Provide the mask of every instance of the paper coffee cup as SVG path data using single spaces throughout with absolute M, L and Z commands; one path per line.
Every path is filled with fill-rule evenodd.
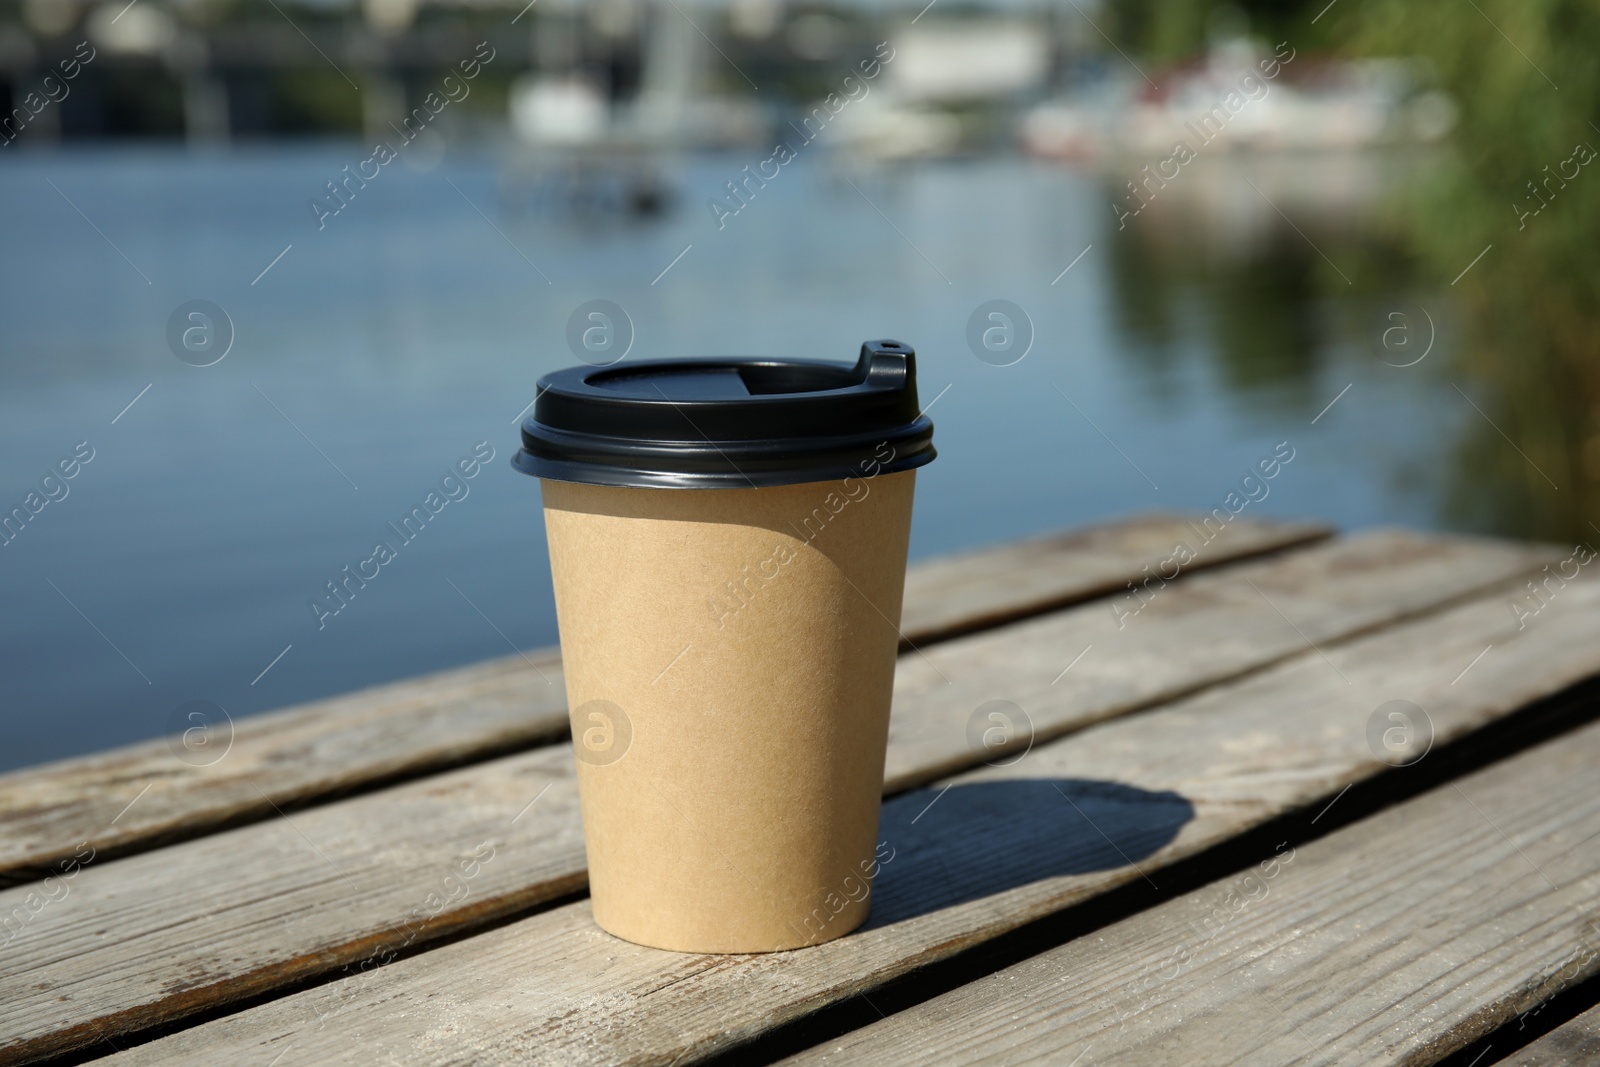
M 915 469 L 932 459 L 931 424 L 917 407 L 913 352 L 895 341 L 865 344 L 856 366 L 780 361 L 677 361 L 567 370 L 546 377 L 515 464 L 541 478 L 596 922 L 607 931 L 642 945 L 693 952 L 752 952 L 794 948 L 840 937 L 866 920 L 878 861 L 876 837 Z

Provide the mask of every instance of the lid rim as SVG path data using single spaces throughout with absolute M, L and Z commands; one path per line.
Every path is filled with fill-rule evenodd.
M 855 365 L 819 361 L 729 357 L 641 361 L 621 367 L 568 367 L 543 375 L 532 414 L 521 423 L 521 448 L 511 460 L 521 473 L 554 480 L 655 488 L 733 488 L 797 484 L 910 470 L 933 461 L 932 422 L 918 407 L 914 349 L 897 341 L 864 342 Z
M 539 457 L 521 449 L 510 458 L 511 465 L 521 473 L 542 479 L 617 488 L 734 490 L 841 481 L 852 477 L 864 481 L 917 469 L 933 461 L 938 454 L 930 442 L 925 448 L 882 465 L 876 473 L 868 474 L 850 466 L 763 470 L 690 472 L 618 466 L 614 464 L 590 464 L 577 461 Z

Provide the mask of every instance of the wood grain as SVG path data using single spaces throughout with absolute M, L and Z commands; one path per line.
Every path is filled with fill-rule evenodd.
M 561 745 L 476 766 L 85 870 L 71 880 L 71 900 L 40 910 L 8 950 L 0 982 L 0 1050 L 39 1055 L 163 1022 L 320 973 L 379 958 L 397 945 L 428 941 L 584 886 L 584 861 L 570 750 Z M 1378 531 L 1179 582 L 1123 631 L 1104 604 L 1090 604 L 1008 626 L 1001 642 L 979 634 L 932 647 L 914 659 L 950 683 L 933 687 L 903 659 L 897 680 L 889 762 L 907 777 L 928 777 L 917 758 L 934 767 L 971 766 L 985 755 L 968 747 L 966 719 L 994 692 L 1014 693 L 1018 674 L 1033 676 L 1034 714 L 1054 732 L 1176 695 L 1341 637 L 1512 576 L 1546 558 L 1545 549 Z M 1053 687 L 1063 634 L 1111 633 L 1091 684 Z M 453 876 L 455 868 L 484 843 L 495 853 L 469 881 Z M 25 906 L 32 886 L 0 892 L 0 915 Z M 448 876 L 457 899 L 437 907 L 427 902 Z M 536 795 L 542 797 L 514 826 L 511 822 Z
M 211 766 L 192 766 L 180 758 L 181 747 L 162 739 L 0 776 L 0 881 L 19 882 L 47 875 L 87 842 L 99 859 L 145 849 L 232 823 L 262 818 L 321 797 L 532 744 L 557 741 L 568 732 L 561 662 L 551 649 L 444 672 L 280 711 L 237 719 L 227 755 Z
M 1600 1062 L 1600 1007 L 1596 1007 L 1558 1027 L 1509 1057 L 1495 1062 L 1502 1067 L 1587 1067 Z M 1589 943 L 1599 949 L 1591 936 Z
M 949 741 L 964 736 L 975 708 L 997 699 L 1020 707 L 1032 727 L 992 751 L 1020 750 L 1094 721 L 1131 711 L 1303 651 L 1310 646 L 1387 625 L 1552 561 L 1546 548 L 1393 530 L 1376 530 L 1280 556 L 1205 573 L 1150 592 L 1143 610 L 1132 596 L 1089 605 L 974 635 L 922 655 L 903 656 L 897 670 L 896 701 L 919 708 L 918 714 L 894 717 L 886 769 L 887 791 L 894 792 L 972 765 L 970 750 Z
M 90 844 L 101 859 L 157 846 L 328 797 L 556 740 L 567 734 L 564 688 L 557 650 L 547 649 L 394 683 L 285 710 L 236 720 L 226 757 L 208 766 L 191 766 L 164 739 L 0 775 L 0 886 L 38 879 Z M 917 565 L 908 573 L 902 629 L 919 646 L 946 635 L 1013 619 L 1117 589 L 1169 556 L 1177 539 L 1200 542 L 1186 518 L 1153 514 L 1035 541 L 973 552 Z M 1239 518 L 1200 553 L 1197 569 L 1326 537 L 1327 526 Z
M 1180 1063 L 1198 1065 L 1427 1064 L 1461 1048 L 1600 969 L 1600 796 L 1593 769 L 1600 764 L 1600 724 L 1534 749 L 1196 891 L 784 1061 L 789 1064 L 882 1063 L 975 1065 Z M 1548 1038 L 1550 1051 L 1600 1050 L 1594 1033 L 1575 1025 L 1571 1033 Z
M 233 1062 L 418 1064 L 479 1063 L 682 1064 L 756 1036 L 769 1028 L 1142 876 L 1159 879 L 1162 867 L 1291 810 L 1324 805 L 1344 787 L 1388 768 L 1369 749 L 1367 726 L 1376 708 L 1393 699 L 1413 700 L 1430 715 L 1437 743 L 1444 743 L 1600 671 L 1600 581 L 1571 584 L 1522 630 L 1503 595 L 1492 595 L 1334 647 L 1325 645 L 1265 672 L 1035 748 L 1017 764 L 961 774 L 945 790 L 923 789 L 886 802 L 881 835 L 894 851 L 878 878 L 872 920 L 859 932 L 812 948 L 759 956 L 685 956 L 623 943 L 592 926 L 586 902 L 563 906 L 355 977 L 300 992 L 135 1048 L 113 1062 L 171 1064 Z M 1472 892 L 1462 880 L 1450 891 Z
M 1309 522 L 1260 522 L 1236 519 L 1218 532 L 1214 521 L 1209 544 L 1199 517 L 1153 514 L 1122 523 L 1098 526 L 938 558 L 914 566 L 908 571 L 901 627 L 908 638 L 919 645 L 977 631 L 1100 596 L 1125 592 L 1129 580 L 1143 580 L 1146 565 L 1155 573 L 1181 542 L 1198 553 L 1185 572 L 1324 539 L 1332 532 L 1325 524 Z

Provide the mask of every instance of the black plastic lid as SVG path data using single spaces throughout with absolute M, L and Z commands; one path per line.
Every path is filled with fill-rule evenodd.
M 857 364 L 747 358 L 647 361 L 604 368 L 572 367 L 541 377 L 533 415 L 522 424 L 522 448 L 512 459 L 517 470 L 541 478 L 614 486 L 665 488 L 739 488 L 781 485 L 902 471 L 919 467 L 933 460 L 932 422 L 920 412 L 916 391 L 914 350 L 906 344 L 888 340 L 863 343 Z

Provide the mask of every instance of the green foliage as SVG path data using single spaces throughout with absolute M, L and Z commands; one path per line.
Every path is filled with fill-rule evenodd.
M 1461 108 L 1453 156 L 1435 179 L 1415 186 L 1397 208 L 1397 221 L 1438 277 L 1466 306 L 1461 365 L 1466 385 L 1490 419 L 1473 421 L 1461 447 L 1452 501 L 1459 519 L 1513 532 L 1596 540 L 1600 513 L 1600 258 L 1593 235 L 1600 218 L 1600 158 L 1579 167 L 1574 146 L 1600 147 L 1600 65 L 1593 60 L 1600 34 L 1600 7 L 1580 0 L 1479 0 L 1465 5 L 1366 0 L 1345 12 L 1343 49 L 1350 55 L 1400 54 L 1425 57 Z M 1489 251 L 1458 283 L 1446 284 L 1488 246 Z
M 1324 46 L 1326 26 L 1310 24 L 1327 0 L 1314 3 L 1303 0 L 1117 0 L 1112 0 L 1107 9 L 1109 25 L 1101 21 L 1101 27 L 1125 48 L 1157 62 L 1175 62 L 1203 51 L 1210 37 L 1244 31 L 1272 42 L 1291 40 L 1301 51 Z
M 1238 29 L 1241 10 L 1255 37 L 1290 41 L 1302 54 L 1333 51 L 1350 59 L 1408 57 L 1457 103 L 1460 119 L 1444 160 L 1408 178 L 1383 227 L 1398 247 L 1315 236 L 1349 270 L 1358 291 L 1408 288 L 1404 274 L 1418 268 L 1460 311 L 1458 351 L 1446 372 L 1477 403 L 1478 412 L 1462 403 L 1462 428 L 1450 469 L 1447 508 L 1457 523 L 1508 533 L 1600 541 L 1600 250 L 1594 237 L 1600 220 L 1600 159 L 1581 161 L 1600 147 L 1600 5 L 1591 0 L 1471 0 L 1438 4 L 1409 0 L 1254 0 L 1236 6 L 1223 0 L 1112 0 L 1100 25 L 1130 53 L 1160 65 L 1197 54 L 1219 30 Z M 1297 274 L 1278 265 L 1281 274 L 1244 272 L 1218 290 L 1216 338 L 1238 382 L 1293 376 L 1308 356 L 1287 360 L 1281 353 L 1311 343 L 1295 323 L 1265 316 L 1284 285 L 1336 292 L 1346 284 L 1323 273 Z M 1141 267 L 1145 307 L 1123 307 L 1124 319 L 1142 321 L 1152 351 L 1168 346 L 1173 328 L 1155 273 Z

